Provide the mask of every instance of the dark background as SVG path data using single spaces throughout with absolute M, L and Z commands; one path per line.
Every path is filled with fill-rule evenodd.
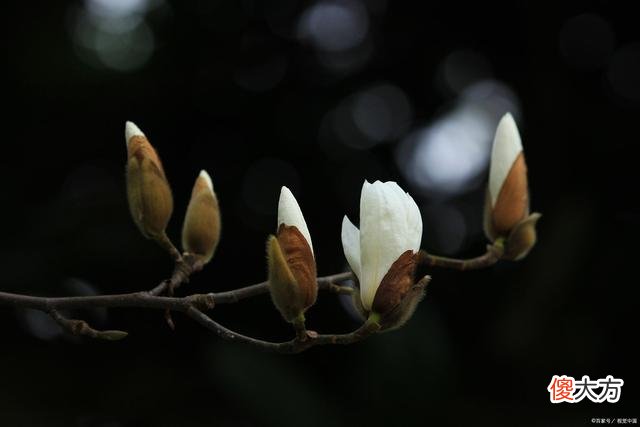
M 264 240 L 274 230 L 279 187 L 287 184 L 298 198 L 311 232 L 320 275 L 343 271 L 345 264 L 338 233 L 344 213 L 357 223 L 359 194 L 363 179 L 397 180 L 420 204 L 424 222 L 423 249 L 464 258 L 483 253 L 482 204 L 490 143 L 498 118 L 509 109 L 518 121 L 527 158 L 533 210 L 542 212 L 538 244 L 526 260 L 468 273 L 433 270 L 427 297 L 406 327 L 352 346 L 316 348 L 296 356 L 272 355 L 223 341 L 179 314 L 175 333 L 167 328 L 159 311 L 128 309 L 78 313 L 97 327 L 128 330 L 131 336 L 116 343 L 71 338 L 41 313 L 3 308 L 0 312 L 0 425 L 90 426 L 203 425 L 337 426 L 353 425 L 586 425 L 595 417 L 640 418 L 637 336 L 638 282 L 634 271 L 640 214 L 636 206 L 637 159 L 629 150 L 638 143 L 637 122 L 640 109 L 640 38 L 636 14 L 621 4 L 513 2 L 502 4 L 397 2 L 191 1 L 22 2 L 3 6 L 2 145 L 0 187 L 2 197 L 1 290 L 40 295 L 75 295 L 147 290 L 171 273 L 171 262 L 158 247 L 142 238 L 129 218 L 124 187 L 124 120 L 136 122 L 159 150 L 175 195 L 175 209 L 169 232 L 176 242 L 194 178 L 202 167 L 210 172 L 221 204 L 224 232 L 216 257 L 180 294 L 224 290 L 265 280 Z M 266 296 L 236 305 L 216 307 L 211 316 L 236 331 L 272 340 L 288 340 L 292 334 Z M 602 378 L 609 374 L 625 380 L 620 403 L 550 404 L 547 388 L 553 374 Z M 336 296 L 323 294 L 307 315 L 309 327 L 324 332 L 347 332 L 359 324 Z

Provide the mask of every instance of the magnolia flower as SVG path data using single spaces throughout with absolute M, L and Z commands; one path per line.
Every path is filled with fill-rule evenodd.
M 318 287 L 317 282 L 316 265 L 309 231 L 299 206 L 291 191 L 286 187 L 282 187 L 278 207 L 278 227 L 277 236 L 270 236 L 267 242 L 267 247 L 269 278 L 269 287 L 273 302 L 286 320 L 292 323 L 304 324 L 304 312 L 315 303 Z
M 529 214 L 529 195 L 526 165 L 520 136 L 515 122 L 511 114 L 506 114 L 499 122 L 495 135 L 492 152 L 485 215 L 485 231 L 489 239 L 493 242 L 500 238 L 506 239 L 505 258 L 517 260 L 523 258 L 534 245 L 536 239 L 535 224 L 540 217 L 538 213 Z
M 166 239 L 165 230 L 173 210 L 173 201 L 171 191 L 160 160 L 155 150 L 141 130 L 133 122 L 126 122 L 125 130 L 128 158 L 126 170 L 127 180 L 127 191 L 130 210 L 134 221 L 144 236 L 161 242 Z
M 183 225 L 182 236 L 183 249 L 188 253 L 195 255 L 201 258 L 204 263 L 208 263 L 212 258 L 220 238 L 221 224 L 219 206 L 210 176 L 205 170 L 202 170 L 195 182 Z
M 417 261 L 416 255 L 421 243 L 422 231 L 422 220 L 420 212 L 412 197 L 406 193 L 394 182 L 375 182 L 371 184 L 365 180 L 362 189 L 360 203 L 360 230 L 345 216 L 342 223 L 342 244 L 347 261 L 360 282 L 360 301 L 365 313 L 376 313 L 383 316 L 397 308 L 408 294 L 415 282 L 414 278 Z

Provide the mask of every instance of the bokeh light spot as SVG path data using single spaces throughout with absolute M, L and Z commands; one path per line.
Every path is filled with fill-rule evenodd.
M 145 14 L 163 3 L 159 0 L 88 0 L 80 10 L 76 11 L 73 35 L 79 57 L 91 65 L 124 72 L 137 69 L 144 65 L 150 59 L 155 47 L 155 39 L 152 31 L 145 21 Z
M 488 164 L 492 141 L 498 121 L 506 112 L 510 112 L 517 118 L 519 114 L 517 99 L 511 90 L 501 83 L 493 81 L 477 82 L 469 87 L 461 94 L 455 107 L 428 125 L 417 129 L 404 139 L 399 146 L 396 159 L 400 170 L 411 183 L 423 194 L 438 197 L 449 197 L 464 193 L 476 187 L 479 183 Z
M 328 51 L 342 51 L 353 48 L 362 43 L 367 35 L 369 23 L 366 9 L 358 1 L 349 0 L 345 1 L 322 1 L 315 4 L 308 9 L 301 15 L 298 25 L 298 34 L 301 39 L 309 40 L 317 49 Z
M 62 329 L 49 315 L 39 310 L 27 309 L 23 309 L 25 310 L 21 313 L 25 328 L 30 334 L 42 340 L 50 341 L 57 338 L 62 335 Z
M 409 129 L 413 118 L 413 109 L 406 94 L 399 87 L 384 82 L 371 87 L 346 97 L 332 110 L 328 112 L 323 120 L 322 126 L 326 137 L 327 132 L 336 137 L 338 141 L 346 146 L 357 149 L 368 149 L 380 143 L 390 141 L 405 135 Z
M 408 99 L 404 92 L 396 86 L 385 84 L 373 87 L 356 95 L 353 104 L 352 112 L 355 125 L 365 137 L 373 143 L 377 143 L 400 136 L 407 131 L 411 121 L 412 109 Z

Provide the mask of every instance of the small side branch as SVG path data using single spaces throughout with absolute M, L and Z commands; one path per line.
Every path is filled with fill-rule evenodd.
M 64 316 L 56 309 L 49 309 L 48 313 L 59 325 L 74 335 L 82 335 L 94 338 L 109 340 L 113 341 L 125 338 L 128 334 L 127 332 L 118 330 L 97 330 L 89 326 L 89 324 L 83 320 L 69 319 Z
M 182 284 L 187 282 L 192 274 L 202 269 L 203 265 L 201 261 L 197 257 L 187 254 L 185 254 L 175 261 L 175 266 L 172 275 L 169 279 L 163 281 L 154 288 L 147 292 L 151 295 L 156 296 L 164 294 L 165 292 L 170 296 L 172 296 L 175 290 L 179 288 Z
M 296 338 L 292 340 L 278 343 L 261 340 L 239 334 L 231 330 L 216 322 L 208 316 L 196 308 L 190 308 L 186 313 L 188 316 L 201 325 L 217 334 L 220 338 L 249 345 L 264 351 L 286 354 L 290 354 L 299 353 L 315 346 L 321 345 L 352 344 L 368 337 L 379 330 L 379 325 L 374 323 L 366 322 L 359 328 L 352 332 L 345 334 L 307 334 L 304 339 Z
M 202 269 L 203 265 L 201 259 L 193 255 L 185 253 L 181 255 L 165 234 L 166 245 L 175 261 L 175 265 L 174 270 L 170 279 L 162 281 L 160 284 L 147 293 L 152 296 L 158 296 L 166 293 L 166 296 L 173 297 L 175 290 L 179 288 L 182 284 L 187 282 L 192 274 Z M 170 309 L 166 309 L 164 315 L 165 320 L 169 327 L 174 330 L 175 326 Z
M 494 265 L 504 255 L 504 246 L 502 240 L 497 240 L 494 244 L 488 245 L 486 253 L 477 257 L 469 259 L 459 259 L 443 257 L 430 254 L 422 250 L 419 253 L 419 263 L 429 266 L 452 269 L 463 271 L 468 270 L 472 270 L 484 268 Z
M 268 285 L 267 281 L 233 290 L 210 294 L 213 298 L 216 304 L 222 304 L 235 303 L 247 298 L 258 296 L 269 292 Z M 339 294 L 352 294 L 354 288 L 347 286 L 336 284 L 339 282 L 352 279 L 354 274 L 350 271 L 322 277 L 318 277 L 317 281 L 319 290 L 327 291 Z

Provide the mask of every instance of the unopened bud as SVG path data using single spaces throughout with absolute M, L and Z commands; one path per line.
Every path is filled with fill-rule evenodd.
M 533 213 L 528 217 L 515 226 L 515 227 L 508 237 L 505 242 L 505 251 L 502 257 L 504 259 L 516 261 L 523 259 L 526 256 L 536 243 L 536 225 L 541 216 L 539 213 Z
M 493 242 L 500 238 L 505 240 L 505 250 L 504 259 L 518 260 L 524 257 L 535 244 L 535 223 L 540 215 L 536 214 L 529 215 L 529 193 L 527 177 L 527 169 L 520 136 L 515 122 L 511 114 L 506 114 L 501 120 L 497 128 L 492 151 L 488 190 L 485 205 L 484 224 L 485 232 L 489 240 Z
M 186 252 L 200 256 L 205 263 L 210 261 L 216 249 L 220 238 L 221 226 L 220 214 L 218 201 L 214 191 L 211 179 L 207 172 L 202 170 L 195 183 L 185 217 L 182 233 L 182 242 L 183 248 Z
M 301 232 L 294 226 L 289 226 L 282 224 L 279 228 L 277 236 L 270 236 L 267 242 L 268 270 L 269 287 L 273 303 L 288 322 L 294 323 L 304 316 L 304 312 L 315 303 L 318 289 L 315 261 L 309 245 Z
M 529 214 L 529 199 L 527 179 L 527 170 L 523 152 L 521 140 L 517 127 L 513 118 L 510 114 L 506 114 L 500 121 L 496 130 L 492 151 L 489 178 L 488 199 L 490 206 L 488 210 L 489 217 L 487 220 L 488 232 L 495 240 L 495 236 L 506 236 L 521 221 Z
M 145 237 L 161 241 L 166 238 L 165 231 L 173 210 L 173 201 L 170 187 L 167 180 L 160 160 L 155 150 L 146 137 L 135 124 L 127 121 L 125 130 L 128 158 L 126 171 L 127 181 L 127 191 L 130 210 L 134 221 Z
M 345 216 L 343 220 L 341 237 L 346 258 L 359 282 L 360 288 L 359 296 L 354 298 L 354 305 L 357 310 L 364 314 L 367 322 L 378 325 L 381 330 L 399 327 L 411 317 L 420 298 L 419 293 L 411 291 L 415 288 L 415 276 L 418 263 L 420 242 L 422 237 L 422 220 L 419 209 L 412 197 L 394 182 L 384 182 L 377 181 L 371 184 L 365 180 L 362 189 L 360 203 L 360 230 Z

